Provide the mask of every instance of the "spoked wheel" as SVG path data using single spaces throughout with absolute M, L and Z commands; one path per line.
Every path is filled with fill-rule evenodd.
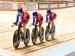
M 46 28 L 45 33 L 45 40 L 48 41 L 49 36 L 50 32 L 50 28 L 49 24 Z
M 55 25 L 53 24 L 50 31 L 52 40 L 56 39 L 54 38 L 55 34 Z
M 30 40 L 30 33 L 29 29 L 26 29 L 26 35 L 24 35 L 24 42 L 25 46 L 28 46 L 28 44 Z
M 38 34 L 38 29 L 35 29 L 35 27 L 32 31 L 32 35 L 31 38 L 32 36 L 32 41 L 33 45 L 35 45 L 37 40 Z
M 44 28 L 42 26 L 41 29 L 39 33 L 39 39 L 41 43 L 43 43 L 44 35 Z
M 17 49 L 20 43 L 20 36 L 18 35 L 18 31 L 17 29 L 14 33 L 13 40 L 13 45 L 15 49 Z

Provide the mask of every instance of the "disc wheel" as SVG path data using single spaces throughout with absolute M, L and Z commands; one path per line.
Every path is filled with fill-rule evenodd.
M 20 43 L 20 39 L 18 34 L 18 30 L 17 29 L 14 33 L 13 40 L 13 45 L 15 49 L 17 49 Z
M 49 37 L 50 31 L 50 26 L 47 26 L 45 32 L 45 39 L 47 42 Z
M 42 26 L 41 29 L 39 33 L 39 39 L 41 43 L 43 43 L 44 35 L 44 28 Z
M 27 46 L 28 46 L 28 44 L 30 40 L 30 30 L 28 29 L 26 29 L 26 34 L 24 36 L 24 45 Z
M 32 36 L 32 41 L 33 45 L 35 45 L 37 40 L 38 34 L 38 29 L 35 29 L 35 27 L 32 31 L 32 35 L 31 38 Z
M 55 25 L 52 25 L 52 26 L 50 31 L 52 40 L 56 39 L 54 38 L 55 34 Z

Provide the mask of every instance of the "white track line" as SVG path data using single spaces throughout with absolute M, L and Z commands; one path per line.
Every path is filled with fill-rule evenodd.
M 22 55 L 11 52 L 1 49 L 0 50 L 0 54 L 4 56 L 22 56 Z M 25 55 L 24 54 L 24 56 L 25 56 Z

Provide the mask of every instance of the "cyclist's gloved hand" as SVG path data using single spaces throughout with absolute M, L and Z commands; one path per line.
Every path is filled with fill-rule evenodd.
M 17 27 L 17 22 L 12 23 L 15 24 Z
M 30 24 L 33 25 L 33 23 Z
M 44 22 L 48 23 L 48 21 L 46 21 Z

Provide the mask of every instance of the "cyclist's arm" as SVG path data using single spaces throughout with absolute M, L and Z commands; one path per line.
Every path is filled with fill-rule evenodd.
M 52 16 L 46 15 L 46 22 L 50 21 L 51 17 Z
M 16 18 L 16 24 L 19 20 L 19 15 L 17 15 Z

